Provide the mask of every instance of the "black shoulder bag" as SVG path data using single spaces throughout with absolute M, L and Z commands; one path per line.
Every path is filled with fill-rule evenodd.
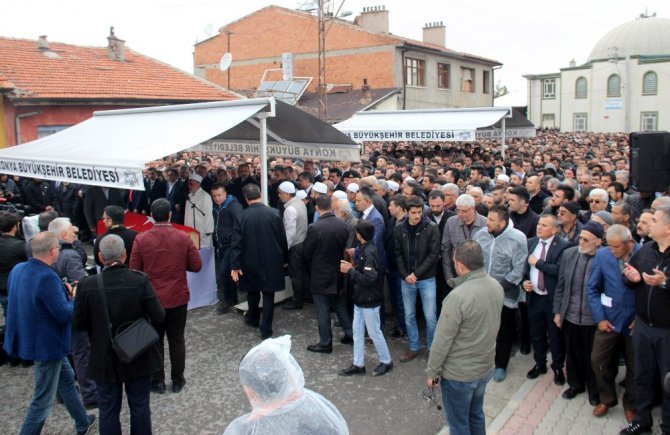
M 127 364 L 133 361 L 143 354 L 159 340 L 158 334 L 153 326 L 145 318 L 141 318 L 134 321 L 125 322 L 118 327 L 114 336 L 112 333 L 112 325 L 109 317 L 109 313 L 102 275 L 102 273 L 97 273 L 97 278 L 98 288 L 100 292 L 104 310 L 105 319 L 107 324 L 107 328 L 113 350 L 120 361 Z

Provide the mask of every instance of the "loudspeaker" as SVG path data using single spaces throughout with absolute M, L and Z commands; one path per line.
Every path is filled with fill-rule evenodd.
M 670 188 L 670 133 L 666 132 L 635 132 L 630 134 L 630 177 L 632 187 L 641 192 L 663 192 Z

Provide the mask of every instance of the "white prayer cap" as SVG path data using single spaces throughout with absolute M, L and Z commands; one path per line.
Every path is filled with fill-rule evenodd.
M 327 194 L 327 186 L 323 183 L 319 182 L 315 182 L 313 186 L 313 190 L 321 194 Z
M 279 190 L 286 193 L 290 194 L 294 194 L 296 191 L 294 184 L 289 181 L 283 181 L 279 186 Z
M 347 186 L 347 190 L 353 193 L 357 193 L 359 190 L 359 185 L 356 183 L 351 183 Z
M 193 180 L 199 183 L 201 183 L 203 179 L 201 176 L 195 173 L 191 173 L 189 176 L 189 180 Z
M 399 191 L 400 187 L 398 183 L 392 180 L 387 181 L 387 182 L 389 189 L 395 192 Z
M 303 190 L 298 190 L 296 193 L 295 197 L 301 200 L 305 199 L 307 196 L 306 192 Z
M 338 190 L 333 193 L 333 197 L 334 197 L 340 200 L 344 200 L 344 201 L 348 200 L 346 193 L 340 190 Z
M 505 183 L 509 183 L 510 181 L 510 177 L 505 174 L 499 174 L 496 178 L 496 180 L 499 180 L 504 182 Z

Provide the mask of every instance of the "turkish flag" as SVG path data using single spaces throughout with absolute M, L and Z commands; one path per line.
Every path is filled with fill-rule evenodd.
M 126 212 L 124 218 L 124 227 L 140 232 L 144 232 L 150 230 L 154 225 L 154 220 L 148 216 L 142 214 L 131 212 Z M 170 223 L 172 227 L 185 233 L 190 237 L 197 249 L 200 249 L 200 235 L 194 228 L 174 223 Z M 97 232 L 98 236 L 103 236 L 107 231 L 102 220 L 99 220 L 97 224 Z

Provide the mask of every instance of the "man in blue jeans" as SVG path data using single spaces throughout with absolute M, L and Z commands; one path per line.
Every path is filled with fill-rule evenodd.
M 10 354 L 26 360 L 34 360 L 35 392 L 20 433 L 22 435 L 39 434 L 53 406 L 57 391 L 59 392 L 70 415 L 75 422 L 78 435 L 87 433 L 95 420 L 95 416 L 87 414 L 75 387 L 73 370 L 67 358 L 71 350 L 72 319 L 73 307 L 72 292 L 66 289 L 55 271 L 50 267 L 57 261 L 59 254 L 59 243 L 57 237 L 49 232 L 41 232 L 31 240 L 32 257 L 26 262 L 17 264 L 10 274 L 8 282 L 9 303 L 5 344 L 5 350 Z
M 408 217 L 395 227 L 395 241 L 394 250 L 400 276 L 403 280 L 401 286 L 406 325 L 409 341 L 409 347 L 400 357 L 400 362 L 407 362 L 417 357 L 419 350 L 419 333 L 416 318 L 416 300 L 418 292 L 421 298 L 426 325 L 426 347 L 430 351 L 436 323 L 436 282 L 435 278 L 440 249 L 440 239 L 438 226 L 423 215 L 423 201 L 414 195 L 407 200 Z
M 443 304 L 427 366 L 427 383 L 430 388 L 441 387 L 443 404 L 451 435 L 486 435 L 486 428 L 483 403 L 486 386 L 493 374 L 496 341 L 504 295 L 502 287 L 496 280 L 488 276 L 484 268 L 483 252 L 480 245 L 473 241 L 465 241 L 456 247 L 453 257 L 455 269 L 458 277 L 450 279 L 448 283 L 453 289 L 445 299 Z

